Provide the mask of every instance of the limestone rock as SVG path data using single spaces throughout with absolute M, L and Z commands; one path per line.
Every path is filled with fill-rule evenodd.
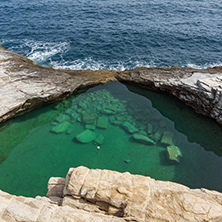
M 152 139 L 148 138 L 148 137 L 138 133 L 134 133 L 136 134 L 133 134 L 133 137 L 136 141 L 147 144 L 148 145 L 154 145 L 155 143 Z
M 85 129 L 94 130 L 96 129 L 96 124 L 86 124 L 85 127 Z
M 169 131 L 165 131 L 167 132 L 164 132 L 163 137 L 162 135 L 161 143 L 169 145 L 173 145 L 173 136 L 174 136 L 173 132 Z
M 174 162 L 179 163 L 181 158 L 182 158 L 182 154 L 180 150 L 177 146 L 168 146 L 167 148 L 168 156 L 169 160 Z
M 97 123 L 97 127 L 99 128 L 106 129 L 108 126 L 108 117 L 106 117 L 102 116 L 104 117 L 99 117 Z
M 89 169 L 85 167 L 79 167 L 77 168 L 72 168 L 67 175 L 66 180 L 66 184 L 64 190 L 64 200 L 61 206 L 67 206 L 92 212 L 97 212 L 105 214 L 114 215 L 127 221 L 178 221 L 182 222 L 191 221 L 220 221 L 222 218 L 222 194 L 215 191 L 214 192 L 196 189 L 192 190 L 185 186 L 170 182 L 157 181 L 150 178 L 138 175 L 133 175 L 129 173 L 123 173 L 107 170 Z
M 96 133 L 92 132 L 92 131 L 88 129 L 82 132 L 76 136 L 76 140 L 82 143 L 89 143 L 93 141 L 97 136 Z
M 162 138 L 163 130 L 164 129 L 161 128 L 157 129 L 157 130 L 153 136 L 152 134 L 152 137 L 156 142 L 160 140 Z
M 60 133 L 62 133 L 66 131 L 70 126 L 70 122 L 64 121 L 66 122 L 63 122 L 55 126 L 51 129 L 51 132 L 59 134 Z
M 55 120 L 60 123 L 67 121 L 71 120 L 69 119 L 71 118 L 67 115 L 62 114 L 58 116 Z
M 132 133 L 137 133 L 139 130 L 134 126 L 130 123 L 128 122 L 124 122 L 126 123 L 122 124 L 122 127 L 128 131 L 129 133 L 134 134 Z
M 151 123 L 147 124 L 147 132 L 148 134 L 152 134 L 153 130 L 153 127 Z
M 82 121 L 86 124 L 94 124 L 97 118 L 97 115 L 96 114 L 92 112 L 87 112 L 89 113 L 83 113 L 82 116 Z
M 100 134 L 101 135 L 98 135 L 94 141 L 96 143 L 99 145 L 103 144 L 104 142 L 104 136 Z

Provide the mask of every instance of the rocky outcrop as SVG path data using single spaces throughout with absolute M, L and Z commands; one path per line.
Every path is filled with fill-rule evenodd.
M 0 109 L 0 123 L 25 110 L 29 110 L 46 102 L 51 102 L 65 98 L 78 88 L 88 86 L 103 84 L 111 80 L 116 80 L 125 81 L 145 86 L 157 90 L 161 90 L 170 93 L 194 108 L 197 112 L 215 119 L 222 124 L 222 104 L 221 99 L 222 67 L 217 67 L 203 70 L 197 69 L 177 67 L 145 68 L 140 68 L 133 70 L 120 71 L 102 70 L 98 71 L 84 70 L 57 70 L 40 66 L 25 57 L 6 49 L 0 45 L 0 100 L 1 104 Z M 112 112 L 109 110 L 104 110 L 104 112 Z
M 1 102 L 0 111 L 0 122 L 2 122 L 22 111 L 29 110 L 46 102 L 51 102 L 65 98 L 78 88 L 83 87 L 100 84 L 103 84 L 110 80 L 115 80 L 114 75 L 115 72 L 107 70 L 101 71 L 81 70 L 83 71 L 57 70 L 40 66 L 23 56 L 11 51 L 7 50 L 2 46 L 0 44 L 0 104 Z
M 17 197 L 0 191 L 0 217 L 1 221 L 39 221 L 37 222 L 54 221 L 150 221 L 181 222 L 190 221 L 222 221 L 222 194 L 218 192 L 204 189 L 190 189 L 185 186 L 170 182 L 157 181 L 148 177 L 137 175 L 133 175 L 127 172 L 123 173 L 107 170 L 89 169 L 82 166 L 77 168 L 70 168 L 66 178 L 50 178 L 48 185 L 48 198 L 44 197 L 29 198 L 23 197 Z
M 218 67 L 202 70 L 195 69 L 189 68 L 185 68 L 173 66 L 174 67 L 148 68 L 140 68 L 133 70 L 129 70 L 122 72 L 118 72 L 117 79 L 121 81 L 125 81 L 140 85 L 147 86 L 155 90 L 159 90 L 167 92 L 175 96 L 187 104 L 195 109 L 195 111 L 209 117 L 213 118 L 222 124 L 222 67 Z

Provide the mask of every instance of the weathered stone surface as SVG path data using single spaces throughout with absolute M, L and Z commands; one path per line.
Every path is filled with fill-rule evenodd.
M 222 125 L 222 67 L 217 67 L 206 69 L 201 69 L 185 68 L 174 66 L 173 67 L 149 68 L 139 68 L 134 70 L 130 70 L 119 72 L 116 77 L 118 80 L 125 81 L 147 86 L 153 89 L 158 90 L 165 91 L 173 95 L 181 100 L 195 109 L 195 111 L 204 115 L 211 117 L 215 119 Z
M 187 104 L 191 106 L 199 113 L 212 117 L 222 124 L 222 67 L 217 67 L 206 69 L 198 69 L 178 67 L 177 66 L 167 67 L 140 68 L 132 70 L 120 71 L 102 70 L 98 71 L 84 70 L 57 70 L 40 66 L 25 57 L 6 49 L 0 45 L 0 101 L 1 105 L 0 110 L 0 122 L 4 121 L 9 118 L 20 112 L 31 109 L 45 102 L 50 102 L 62 99 L 66 97 L 79 87 L 98 84 L 102 84 L 108 81 L 116 79 L 142 85 L 147 86 L 153 89 L 165 91 L 175 96 Z M 116 111 L 105 108 L 105 114 L 114 114 Z
M 85 167 L 71 168 L 66 178 L 66 184 L 64 190 L 64 196 L 62 206 L 69 206 L 73 208 L 81 209 L 92 212 L 96 212 L 113 215 L 118 217 L 122 217 L 127 221 L 184 221 L 218 221 L 222 220 L 222 194 L 215 191 L 210 191 L 203 189 L 198 189 L 192 190 L 185 186 L 170 182 L 157 181 L 148 177 L 137 175 L 133 175 L 129 173 L 123 173 L 107 170 L 90 170 Z
M 50 221 L 54 222 L 77 221 L 99 221 L 109 221 L 113 222 L 130 221 L 164 221 L 168 222 L 207 221 L 222 221 L 222 194 L 218 192 L 205 189 L 189 189 L 188 187 L 171 182 L 157 181 L 148 177 L 127 173 L 121 173 L 114 171 L 106 170 L 90 169 L 82 166 L 75 168 L 70 168 L 65 179 L 61 178 L 50 178 L 48 185 L 48 194 L 49 198 L 43 197 L 30 198 L 11 195 L 0 190 L 0 221 L 14 221 L 21 222 L 26 221 L 41 222 Z
M 133 137 L 136 141 L 147 144 L 148 145 L 154 145 L 155 143 L 152 139 L 148 138 L 148 137 L 138 133 L 134 133 L 136 134 L 133 134 Z
M 97 137 L 96 133 L 92 132 L 92 131 L 88 129 L 82 132 L 76 136 L 76 140 L 82 143 L 87 143 L 91 142 Z
M 165 131 L 163 134 L 162 138 L 161 139 L 161 143 L 169 145 L 173 145 L 173 136 L 174 136 L 173 132 L 169 131 Z
M 174 162 L 179 163 L 181 158 L 182 158 L 182 154 L 180 150 L 177 146 L 168 146 L 167 148 L 168 156 L 169 160 Z
M 0 44 L 0 105 L 0 122 L 4 121 L 18 113 L 23 111 L 32 109 L 40 105 L 45 102 L 52 102 L 58 100 L 64 99 L 79 87 L 98 84 L 103 84 L 111 80 L 115 80 L 114 75 L 117 71 L 105 70 L 98 71 L 84 70 L 79 71 L 63 70 L 57 70 L 50 68 L 42 67 L 23 56 L 11 51 L 7 50 L 2 46 Z

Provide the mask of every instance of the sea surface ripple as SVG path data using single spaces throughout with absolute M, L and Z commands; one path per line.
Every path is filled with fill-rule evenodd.
M 68 0 L 25 0 L 21 1 L 13 0 L 0 0 L 0 44 L 11 50 L 15 51 L 28 57 L 41 65 L 57 68 L 74 69 L 112 69 L 121 70 L 135 68 L 141 66 L 170 66 L 174 65 L 203 68 L 222 65 L 222 2 L 218 0 L 213 1 L 201 0 L 160 0 L 148 1 L 124 0 L 120 1 L 114 0 L 87 0 L 89 1 L 79 0 L 74 1 Z

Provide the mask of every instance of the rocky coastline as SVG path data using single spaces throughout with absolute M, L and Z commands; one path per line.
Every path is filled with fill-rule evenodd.
M 48 198 L 44 197 L 29 198 L 23 197 L 17 197 L 0 191 L 0 215 L 1 221 L 222 221 L 222 193 L 201 189 L 192 190 L 185 186 L 170 182 L 157 181 L 148 177 L 106 170 L 91 170 L 85 167 L 70 168 L 66 178 L 50 178 L 48 186 Z M 49 103 L 63 99 L 70 95 L 77 89 L 117 80 L 143 86 L 153 90 L 163 91 L 176 97 L 190 106 L 197 112 L 214 119 L 222 125 L 222 67 L 217 67 L 206 69 L 199 69 L 176 67 L 147 68 L 143 67 L 137 69 L 121 71 L 105 70 L 94 71 L 90 70 L 58 70 L 40 66 L 27 58 L 9 50 L 0 45 L 0 123 L 35 108 L 45 103 Z

